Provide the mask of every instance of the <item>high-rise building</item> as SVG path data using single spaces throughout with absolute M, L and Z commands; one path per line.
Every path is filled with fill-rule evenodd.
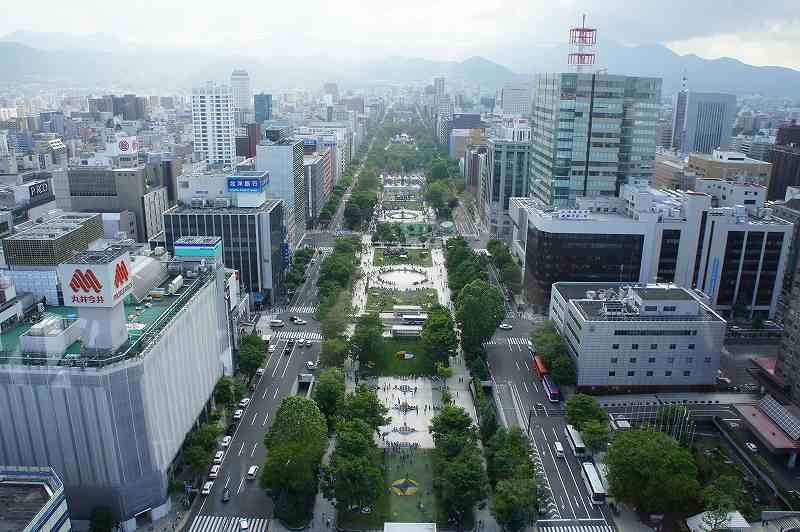
M 249 75 L 247 71 L 243 69 L 234 69 L 231 75 L 230 82 L 232 97 L 232 102 L 235 124 L 238 127 L 248 121 L 250 112 L 252 112 L 253 102 Z
M 331 193 L 333 180 L 332 176 L 331 149 L 326 147 L 319 146 L 320 149 L 304 156 L 305 185 L 307 210 L 306 216 L 306 220 L 309 225 L 315 224 L 319 216 L 321 210 Z
M 501 90 L 501 105 L 504 114 L 521 116 L 526 117 L 530 115 L 531 102 L 532 98 L 531 89 L 530 85 L 526 83 L 506 83 Z
M 267 172 L 269 177 L 265 185 L 266 197 L 283 199 L 285 207 L 285 223 L 287 230 L 287 240 L 292 250 L 296 248 L 305 235 L 306 225 L 306 201 L 304 161 L 304 145 L 302 140 L 291 138 L 282 138 L 275 142 L 264 141 L 256 148 L 256 170 L 260 172 Z
M 530 128 L 526 125 L 516 124 L 506 129 L 505 134 L 488 140 L 487 145 L 487 177 L 481 184 L 479 210 L 484 223 L 495 238 L 511 239 L 512 220 L 508 217 L 510 197 L 524 197 L 528 195 L 528 186 L 530 146 Z
M 655 139 L 661 95 L 661 78 L 655 78 L 587 73 L 556 73 L 539 75 L 536 79 L 532 114 L 531 181 L 534 189 L 530 191 L 542 204 L 557 207 L 573 206 L 578 197 L 612 197 L 617 195 L 622 185 L 635 181 L 650 181 L 654 173 L 655 159 Z
M 194 148 L 209 164 L 228 166 L 233 164 L 235 156 L 235 130 L 233 106 L 233 99 L 230 86 L 224 85 L 218 85 L 213 82 L 207 82 L 206 84 L 193 89 L 192 98 L 192 117 Z
M 339 99 L 339 91 L 337 83 L 333 82 L 326 82 L 323 87 L 323 94 L 324 94 L 330 97 L 330 103 L 333 104 L 338 103 Z
M 675 103 L 673 129 L 673 148 L 685 154 L 692 152 L 709 153 L 716 149 L 727 149 L 731 138 L 734 121 L 736 117 L 736 99 L 734 95 L 719 93 L 707 93 L 692 91 L 681 91 L 676 98 Z
M 268 120 L 272 120 L 272 94 L 261 93 L 254 96 L 255 116 L 255 122 L 263 122 Z
M 434 109 L 438 112 L 440 104 L 445 94 L 445 77 L 435 77 L 434 80 Z

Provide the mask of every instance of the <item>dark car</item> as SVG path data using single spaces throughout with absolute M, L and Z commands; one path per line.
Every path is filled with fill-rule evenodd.
M 230 490 L 229 488 L 225 488 L 223 492 L 222 501 L 222 502 L 226 503 L 229 502 L 230 498 Z
M 228 426 L 226 430 L 226 435 L 230 435 L 229 436 L 234 434 L 236 429 L 236 424 L 232 424 Z

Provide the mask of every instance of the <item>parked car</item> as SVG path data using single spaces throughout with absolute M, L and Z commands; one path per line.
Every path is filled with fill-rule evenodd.
M 259 466 L 255 465 L 254 465 L 249 468 L 247 475 L 248 480 L 252 480 L 256 478 L 259 470 Z
M 262 376 L 264 373 L 264 368 L 259 368 L 258 370 L 257 368 L 256 375 L 258 376 Z M 270 346 L 270 352 L 273 352 L 274 350 L 274 346 Z
M 243 414 L 243 410 L 239 409 L 236 409 L 233 415 L 233 419 L 236 420 L 238 420 L 242 418 Z
M 307 323 L 307 321 L 302 319 L 297 319 L 295 322 L 296 325 L 306 325 Z
M 229 425 L 226 430 L 226 435 L 231 436 L 235 433 L 236 428 L 236 424 L 234 423 L 233 423 Z
M 224 457 L 224 452 L 222 451 L 217 451 L 214 456 L 213 461 L 214 464 L 221 464 Z
M 499 329 L 504 330 L 510 330 L 514 327 L 510 324 L 504 323 L 502 323 L 499 325 Z
M 270 345 L 268 348 L 268 352 L 270 353 L 274 353 L 276 350 L 276 345 Z M 262 372 L 263 374 L 263 370 L 261 370 Z
M 305 365 L 308 370 L 312 370 L 316 369 L 316 363 L 313 361 L 307 361 L 305 364 Z
M 227 435 L 222 439 L 221 444 L 221 445 L 224 449 L 225 448 L 229 446 L 233 436 Z
M 221 465 L 217 464 L 211 466 L 211 468 L 208 477 L 211 479 L 215 479 L 218 477 L 220 469 L 221 469 Z
M 250 398 L 243 398 L 239 403 L 239 407 L 243 409 L 247 407 L 250 401 Z
M 755 443 L 751 442 L 746 442 L 745 445 L 749 451 L 753 452 L 754 453 L 758 452 L 758 448 Z
M 201 489 L 201 494 L 206 496 L 210 494 L 213 487 L 214 482 L 212 481 L 207 481 L 203 486 L 202 491 Z

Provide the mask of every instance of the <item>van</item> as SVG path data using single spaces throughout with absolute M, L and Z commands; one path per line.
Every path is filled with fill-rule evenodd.
M 248 469 L 247 477 L 249 481 L 255 479 L 259 470 L 259 466 L 256 465 L 252 466 Z
M 285 324 L 283 320 L 277 319 L 272 319 L 274 320 L 270 320 L 270 327 L 283 327 Z
M 563 446 L 559 441 L 555 441 L 554 444 L 555 453 L 556 457 L 563 458 L 564 458 L 564 450 Z
M 211 479 L 216 479 L 222 466 L 218 465 L 213 465 L 210 470 L 208 477 Z
M 224 456 L 224 452 L 222 451 L 217 451 L 214 456 L 213 463 L 216 464 L 221 464 Z

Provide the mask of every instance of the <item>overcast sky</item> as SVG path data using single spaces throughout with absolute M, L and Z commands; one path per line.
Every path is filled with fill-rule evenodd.
M 326 49 L 372 58 L 393 54 L 457 60 L 481 54 L 513 67 L 535 63 L 536 48 L 565 42 L 568 30 L 586 11 L 589 25 L 599 28 L 600 43 L 604 38 L 628 44 L 663 43 L 679 53 L 692 53 L 709 58 L 730 56 L 755 65 L 778 65 L 800 69 L 800 0 L 560 0 L 128 0 L 122 3 L 105 0 L 38 0 L 30 4 L 16 3 L 14 9 L 5 9 L 0 20 L 0 36 L 17 30 L 82 34 L 104 33 L 147 46 L 212 47 L 219 51 L 257 55 L 258 49 L 251 42 L 272 43 L 270 53 L 289 48 L 304 56 Z

